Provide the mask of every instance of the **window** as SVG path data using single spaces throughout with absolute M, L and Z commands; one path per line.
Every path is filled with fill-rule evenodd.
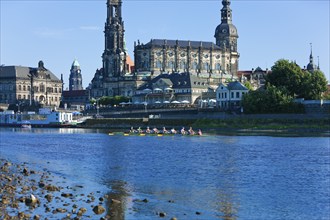
M 194 70 L 197 70 L 197 62 L 194 62 L 192 66 L 193 71 Z
M 215 69 L 217 70 L 221 70 L 221 67 L 219 63 L 217 63 Z
M 173 61 L 169 61 L 168 64 L 168 68 L 170 69 L 174 69 L 174 62 Z
M 162 67 L 162 63 L 159 59 L 157 62 L 156 60 L 156 66 L 155 64 L 156 68 L 161 69 Z
M 209 63 L 204 63 L 204 70 L 209 70 Z
M 234 92 L 231 92 L 231 98 L 234 98 Z
M 23 85 L 23 91 L 26 91 L 26 87 L 27 86 Z
M 236 98 L 239 98 L 240 96 L 239 92 L 236 92 Z
M 20 92 L 22 90 L 22 86 L 20 84 L 18 88 L 19 90 Z

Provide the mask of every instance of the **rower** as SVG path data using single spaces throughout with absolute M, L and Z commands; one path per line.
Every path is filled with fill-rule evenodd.
M 141 127 L 140 127 L 137 129 L 138 133 L 143 133 L 143 129 L 142 131 Z
M 147 126 L 146 133 L 150 134 L 151 132 L 150 128 L 148 127 Z
M 163 127 L 163 134 L 168 134 L 169 132 L 165 129 L 167 128 Z
M 177 134 L 177 132 L 173 127 L 171 130 L 172 135 L 173 134 Z
M 156 134 L 160 133 L 159 132 L 159 130 L 155 127 L 154 129 L 153 127 L 153 132 Z
M 191 126 L 188 131 L 189 133 L 189 135 L 194 135 L 195 133 L 193 129 L 192 128 Z
M 131 126 L 130 133 L 136 133 L 137 131 L 132 127 Z
M 201 136 L 202 136 L 202 132 L 200 128 L 198 131 L 198 135 Z
M 181 130 L 181 134 L 183 135 L 187 134 L 186 133 L 184 126 Z

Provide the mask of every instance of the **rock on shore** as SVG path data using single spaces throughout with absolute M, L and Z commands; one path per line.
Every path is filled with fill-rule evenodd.
M 54 183 L 50 172 L 44 171 L 34 171 L 30 170 L 26 163 L 22 164 L 14 164 L 4 159 L 0 159 L 0 219 L 8 220 L 13 219 L 36 219 L 82 219 L 86 218 L 93 219 L 100 219 L 100 215 L 106 212 L 106 200 L 96 200 L 94 195 L 104 198 L 104 195 L 98 195 L 101 191 L 92 192 L 85 196 L 81 191 L 84 187 L 80 185 L 75 187 L 69 186 L 62 186 L 61 184 L 65 184 L 65 180 L 60 183 Z M 104 215 L 103 220 L 108 218 Z M 79 193 L 77 192 L 79 188 Z

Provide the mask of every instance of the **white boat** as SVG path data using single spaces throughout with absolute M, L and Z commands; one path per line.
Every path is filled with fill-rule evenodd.
M 21 125 L 22 128 L 31 128 L 31 122 L 27 121 L 23 121 Z

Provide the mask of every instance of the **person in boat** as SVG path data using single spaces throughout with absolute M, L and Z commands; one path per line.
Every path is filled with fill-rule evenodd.
M 202 136 L 202 132 L 200 128 L 197 133 L 199 136 Z
M 137 130 L 136 130 L 132 127 L 131 126 L 130 133 L 137 133 Z
M 137 130 L 138 133 L 143 133 L 143 131 L 140 126 Z
M 184 126 L 181 130 L 181 134 L 183 135 L 187 134 L 186 133 Z
M 154 134 L 158 134 L 159 132 L 159 131 L 156 127 L 154 128 L 153 129 Z
M 163 134 L 169 134 L 169 132 L 164 126 L 163 129 Z
M 172 133 L 170 134 L 177 134 L 177 132 L 173 127 L 170 132 Z
M 189 135 L 194 135 L 195 133 L 193 129 L 192 128 L 191 126 L 188 131 Z
M 152 133 L 151 132 L 150 128 L 148 126 L 145 132 L 148 134 Z

